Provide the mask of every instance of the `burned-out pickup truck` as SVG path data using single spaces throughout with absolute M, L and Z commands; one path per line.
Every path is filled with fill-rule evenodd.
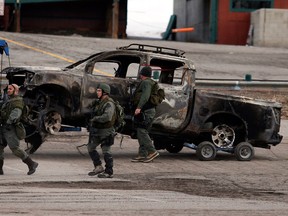
M 90 116 L 89 106 L 96 97 L 96 88 L 99 83 L 103 82 L 111 85 L 111 97 L 118 101 L 125 108 L 126 124 L 121 133 L 135 137 L 135 130 L 133 126 L 133 112 L 131 102 L 131 96 L 140 80 L 139 72 L 143 66 L 151 65 L 153 72 L 153 78 L 159 82 L 160 87 L 165 89 L 166 98 L 157 108 L 156 116 L 150 134 L 157 149 L 165 149 L 172 153 L 178 153 L 185 146 L 196 150 L 197 157 L 201 160 L 213 160 L 219 150 L 233 153 L 238 160 L 251 160 L 254 154 L 254 147 L 269 148 L 280 143 L 282 138 L 279 134 L 281 113 L 281 104 L 274 102 L 256 100 L 251 98 L 228 95 L 198 89 L 195 81 L 196 71 L 193 62 L 185 57 L 185 52 L 177 49 L 139 44 L 133 44 L 112 50 L 98 53 L 62 69 L 58 68 L 32 67 L 7 67 L 3 71 L 10 83 L 15 83 L 21 86 L 22 93 L 29 110 L 28 121 L 26 125 L 27 136 L 25 140 L 31 144 L 30 154 L 34 152 L 45 140 L 46 136 L 59 132 L 64 124 L 77 127 L 86 127 Z

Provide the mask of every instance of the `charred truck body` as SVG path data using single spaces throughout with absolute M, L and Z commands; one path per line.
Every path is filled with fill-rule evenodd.
M 169 48 L 138 44 L 132 44 L 125 47 L 120 47 L 115 50 L 98 53 L 62 69 L 58 68 L 30 67 L 7 67 L 3 71 L 10 83 L 15 83 L 21 86 L 24 99 L 29 109 L 29 114 L 26 126 L 27 134 L 26 141 L 31 144 L 31 154 L 44 142 L 46 136 L 60 131 L 62 125 L 68 125 L 86 128 L 89 117 L 89 106 L 96 97 L 96 86 L 103 81 L 111 86 L 111 97 L 119 101 L 121 105 L 125 107 L 126 125 L 120 133 L 130 135 L 133 139 L 135 132 L 132 121 L 134 111 L 131 106 L 131 97 L 139 81 L 139 72 L 143 66 L 151 65 L 153 72 L 153 78 L 159 82 L 159 86 L 165 89 L 166 99 L 156 108 L 157 112 L 151 132 L 151 136 L 157 149 L 165 149 L 172 153 L 180 152 L 184 146 L 195 149 L 199 160 L 210 160 L 214 159 L 218 150 L 234 153 L 238 160 L 251 160 L 254 154 L 254 147 L 268 148 L 281 142 L 282 136 L 278 134 L 280 129 L 281 109 L 281 103 L 265 101 L 244 97 L 227 95 L 198 89 L 195 83 L 195 75 L 196 71 L 193 62 L 184 56 L 184 51 Z

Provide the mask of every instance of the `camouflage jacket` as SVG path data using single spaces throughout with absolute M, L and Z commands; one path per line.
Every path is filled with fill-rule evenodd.
M 148 78 L 146 79 L 141 81 L 137 88 L 136 88 L 133 99 L 133 103 L 136 108 L 141 108 L 141 109 L 145 108 L 149 108 L 153 107 L 149 100 L 151 95 L 152 88 L 155 82 L 152 79 Z
M 1 123 L 4 124 L 14 124 L 20 121 L 20 119 L 24 105 L 24 102 L 22 97 L 18 96 L 13 96 L 15 97 L 9 97 L 7 101 L 5 101 L 3 105 L 1 107 Z
M 113 99 L 109 97 L 99 101 L 99 103 L 94 103 L 93 112 L 94 113 L 93 117 L 90 121 L 92 124 L 92 128 L 89 130 L 96 135 L 101 136 L 107 136 L 115 132 L 114 127 L 113 128 L 115 121 L 116 116 L 115 113 L 115 106 L 113 100 L 112 102 Z

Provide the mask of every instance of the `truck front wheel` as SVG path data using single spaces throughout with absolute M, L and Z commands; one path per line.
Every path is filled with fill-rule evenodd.
M 61 123 L 62 119 L 60 114 L 59 113 L 55 111 L 50 111 L 52 112 L 49 112 L 45 115 L 44 116 L 43 121 L 45 130 L 50 134 L 55 134 L 55 133 L 60 131 L 61 127 Z

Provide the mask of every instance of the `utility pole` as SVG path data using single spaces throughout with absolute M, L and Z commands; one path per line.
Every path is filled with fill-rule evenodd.
M 20 24 L 21 20 L 20 18 L 21 16 L 20 12 L 21 8 L 21 3 L 20 1 L 22 0 L 16 0 L 15 3 L 15 10 L 14 19 L 15 17 L 14 24 L 14 28 L 15 32 L 20 32 L 21 30 Z
M 121 0 L 113 0 L 113 5 L 112 3 L 113 8 L 112 17 L 112 38 L 116 38 L 116 39 L 118 38 L 118 34 L 119 20 L 119 1 Z

